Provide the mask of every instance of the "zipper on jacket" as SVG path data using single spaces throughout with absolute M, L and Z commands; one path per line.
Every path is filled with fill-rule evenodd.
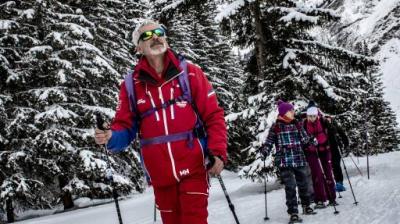
M 146 91 L 148 96 L 149 96 L 151 103 L 153 108 L 156 108 L 154 100 L 150 91 Z M 156 109 L 155 113 L 156 119 L 158 121 L 160 121 L 160 119 L 158 111 Z
M 176 180 L 179 182 L 180 180 L 177 175 L 175 166 L 175 162 L 172 154 L 171 143 L 169 142 L 167 142 L 168 151 L 170 158 L 171 161 L 173 174 Z M 167 119 L 166 112 L 165 108 L 162 108 L 163 120 L 164 123 L 165 135 L 169 135 L 169 133 L 167 123 Z M 162 87 L 158 87 L 159 95 L 159 99 L 160 99 L 162 104 L 164 104 L 164 99 L 162 93 Z

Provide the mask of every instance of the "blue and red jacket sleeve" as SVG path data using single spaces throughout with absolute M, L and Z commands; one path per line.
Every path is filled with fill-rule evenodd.
M 128 94 L 125 85 L 123 81 L 120 87 L 119 100 L 114 119 L 111 125 L 112 136 L 108 142 L 107 147 L 110 151 L 115 152 L 122 152 L 125 148 L 129 146 L 136 136 L 137 130 L 137 122 L 135 122 L 135 114 L 131 111 L 129 101 Z
M 227 160 L 227 129 L 224 117 L 224 112 L 222 108 L 218 105 L 217 97 L 215 92 L 207 78 L 203 72 L 200 68 L 194 65 L 188 63 L 189 67 L 189 75 L 191 82 L 191 87 L 192 97 L 197 108 L 200 116 L 205 126 L 207 134 L 207 147 L 210 151 L 212 155 L 222 157 L 225 163 Z

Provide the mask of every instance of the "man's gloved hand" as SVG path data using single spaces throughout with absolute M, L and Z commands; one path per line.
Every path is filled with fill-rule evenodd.
M 222 157 L 218 156 L 214 156 L 210 154 L 207 158 L 206 165 L 208 172 L 212 175 L 219 175 L 222 171 L 224 167 L 224 163 Z
M 107 144 L 112 135 L 112 131 L 109 129 L 102 130 L 97 128 L 95 130 L 95 140 L 96 144 L 102 145 Z

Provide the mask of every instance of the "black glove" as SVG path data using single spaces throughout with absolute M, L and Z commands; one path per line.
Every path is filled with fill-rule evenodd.
M 210 153 L 209 154 L 206 158 L 205 164 L 206 162 L 206 168 L 207 170 L 211 169 L 214 165 L 216 160 L 215 160 L 215 156 Z M 222 156 L 218 155 L 216 157 L 217 157 L 222 161 L 224 162 L 224 165 L 226 165 Z
M 318 146 L 318 142 L 316 138 L 315 137 L 311 137 L 313 138 L 310 138 L 310 144 L 316 146 Z
M 215 160 L 214 156 L 210 154 L 206 159 L 206 168 L 207 170 L 211 169 L 214 165 L 215 164 Z

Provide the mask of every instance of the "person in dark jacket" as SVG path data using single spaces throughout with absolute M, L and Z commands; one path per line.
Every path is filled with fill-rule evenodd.
M 316 214 L 310 206 L 310 189 L 307 189 L 311 186 L 309 176 L 310 169 L 309 168 L 304 154 L 303 147 L 313 141 L 307 134 L 299 121 L 294 118 L 294 108 L 292 104 L 280 101 L 278 103 L 278 108 L 279 114 L 275 124 L 271 127 L 266 141 L 261 148 L 261 152 L 265 159 L 270 153 L 274 145 L 276 150 L 274 163 L 279 170 L 282 182 L 285 186 L 287 211 L 290 216 L 290 221 L 294 222 L 302 220 L 301 219 L 298 214 L 298 205 L 296 193 L 296 186 L 299 190 L 299 194 L 303 210 L 303 214 Z
M 331 117 L 326 116 L 326 120 L 330 123 L 328 131 L 329 139 L 329 143 L 331 147 L 332 160 L 332 164 L 334 176 L 336 183 L 336 191 L 339 192 L 345 191 L 346 189 L 343 184 L 343 175 L 341 165 L 341 157 L 343 150 L 348 148 L 349 144 L 349 140 L 348 137 L 345 132 L 338 123 L 334 121 Z

